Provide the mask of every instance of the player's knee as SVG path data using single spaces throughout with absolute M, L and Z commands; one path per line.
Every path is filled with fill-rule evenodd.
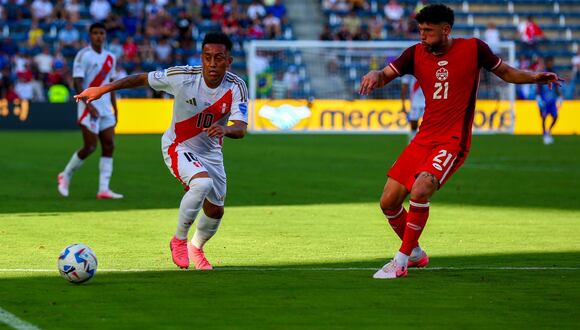
M 215 219 L 219 219 L 223 218 L 224 214 L 224 207 L 222 206 L 212 205 L 212 207 L 204 208 L 204 213 L 209 217 Z
M 385 199 L 381 199 L 380 204 L 381 209 L 384 214 L 386 215 L 386 214 L 395 210 L 399 208 L 401 204 L 399 203 L 393 199 L 387 199 L 389 198 Z
M 213 181 L 211 178 L 207 177 L 200 177 L 190 180 L 189 185 L 189 191 L 194 193 L 198 193 L 200 196 L 204 196 L 205 197 L 210 191 L 213 187 Z
M 417 200 L 429 200 L 430 198 L 437 189 L 439 187 L 439 183 L 437 179 L 432 173 L 425 172 L 420 173 L 412 187 L 411 192 L 411 198 Z
M 85 144 L 82 149 L 83 153 L 84 154 L 89 155 L 96 151 L 97 146 L 96 144 L 88 143 L 90 144 Z
M 103 152 L 110 153 L 112 154 L 115 148 L 115 146 L 114 142 L 110 141 L 111 142 L 102 143 L 102 148 Z

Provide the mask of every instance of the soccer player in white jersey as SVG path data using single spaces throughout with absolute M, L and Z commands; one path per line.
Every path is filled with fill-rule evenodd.
M 113 169 L 113 161 L 115 126 L 117 121 L 117 109 L 115 95 L 112 91 L 106 94 L 100 99 L 90 104 L 78 102 L 78 123 L 81 128 L 84 143 L 82 148 L 74 153 L 63 171 L 58 176 L 58 191 L 63 197 L 68 197 L 70 182 L 75 171 L 82 166 L 86 158 L 94 152 L 100 139 L 102 151 L 99 166 L 99 188 L 96 197 L 100 199 L 120 199 L 124 196 L 110 190 L 109 184 Z M 112 53 L 103 49 L 103 45 L 106 39 L 106 29 L 102 23 L 94 23 L 89 27 L 90 45 L 80 50 L 75 57 L 73 67 L 73 76 L 74 86 L 77 93 L 88 87 L 101 86 L 113 80 L 116 63 L 116 58 Z
M 403 112 L 407 113 L 407 117 L 410 125 L 410 131 L 408 137 L 409 143 L 415 136 L 417 132 L 419 119 L 422 117 L 425 109 L 425 97 L 421 88 L 416 78 L 411 75 L 406 75 L 402 77 L 401 99 Z M 408 112 L 406 108 L 405 102 L 407 95 L 409 95 L 410 107 Z
M 212 266 L 207 260 L 203 251 L 204 245 L 217 231 L 224 213 L 224 201 L 226 193 L 226 179 L 221 148 L 223 137 L 238 139 L 244 137 L 247 127 L 247 108 L 248 92 L 244 81 L 232 73 L 227 71 L 233 60 L 231 53 L 232 43 L 228 36 L 221 32 L 209 32 L 202 42 L 201 67 L 183 66 L 148 73 L 132 75 L 100 87 L 88 88 L 74 98 L 78 101 L 93 102 L 106 93 L 120 89 L 147 86 L 159 91 L 163 91 L 174 96 L 172 123 L 162 137 L 162 150 L 165 162 L 171 173 L 184 185 L 186 192 L 181 200 L 176 233 L 169 243 L 173 261 L 179 268 L 189 268 L 190 259 L 198 270 L 211 270 Z M 196 230 L 190 243 L 187 242 L 189 230 L 202 207 L 203 212 L 196 221 Z

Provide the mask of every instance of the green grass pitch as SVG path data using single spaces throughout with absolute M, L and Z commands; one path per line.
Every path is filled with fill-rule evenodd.
M 404 147 L 407 137 L 372 135 L 330 136 L 248 135 L 244 140 L 226 141 L 224 151 L 229 183 L 225 217 L 218 234 L 206 247 L 206 254 L 217 270 L 211 272 L 181 271 L 172 264 L 167 244 L 175 228 L 177 209 L 183 190 L 164 165 L 161 155 L 159 135 L 118 136 L 112 187 L 127 197 L 121 201 L 96 200 L 98 155 L 94 154 L 74 177 L 68 200 L 57 196 L 56 176 L 82 141 L 79 132 L 0 132 L 0 329 L 4 329 L 2 309 L 42 329 L 82 328 L 87 329 L 282 329 L 437 328 L 442 329 L 577 328 L 580 311 L 580 138 L 575 136 L 556 137 L 555 145 L 543 146 L 539 136 L 474 136 L 472 152 L 464 165 L 432 200 L 429 223 L 420 241 L 432 259 L 428 269 L 410 271 L 407 278 L 391 281 L 372 280 L 371 275 L 393 255 L 399 244 L 377 206 L 387 170 Z M 66 245 L 77 242 L 88 244 L 99 258 L 99 269 L 94 279 L 84 285 L 73 285 L 60 278 L 55 265 L 58 254 Z

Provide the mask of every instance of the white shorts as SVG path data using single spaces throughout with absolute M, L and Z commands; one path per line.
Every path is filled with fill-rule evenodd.
M 423 115 L 425 107 L 419 107 L 411 106 L 410 112 L 408 114 L 408 120 L 411 121 L 418 121 Z
M 213 188 L 205 198 L 214 205 L 223 206 L 224 204 L 226 192 L 226 175 L 221 154 L 216 155 L 216 157 L 203 157 L 179 143 L 174 147 L 164 141 L 162 144 L 162 151 L 165 163 L 170 171 L 184 186 L 187 191 L 189 182 L 193 176 L 201 172 L 208 172 L 209 176 L 213 181 Z
M 84 112 L 78 111 L 78 124 L 82 125 L 88 128 L 91 132 L 95 134 L 99 134 L 100 132 L 105 130 L 116 125 L 116 119 L 114 114 L 106 115 L 101 115 L 97 118 L 93 118 L 90 114 Z

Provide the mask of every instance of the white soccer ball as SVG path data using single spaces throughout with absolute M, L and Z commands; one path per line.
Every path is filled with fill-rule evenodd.
M 66 247 L 60 254 L 58 260 L 58 268 L 62 277 L 71 282 L 77 284 L 83 283 L 91 279 L 96 273 L 98 262 L 95 254 L 89 247 L 83 244 L 73 244 Z

